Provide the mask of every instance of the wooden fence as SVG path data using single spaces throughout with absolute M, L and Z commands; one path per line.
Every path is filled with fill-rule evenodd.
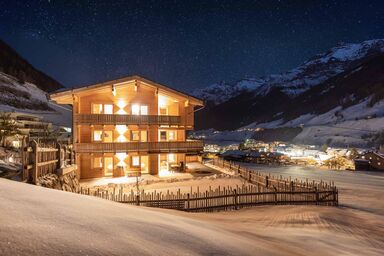
M 271 189 L 260 185 L 245 185 L 243 186 L 234 188 L 230 187 L 218 188 L 214 190 L 210 189 L 201 193 L 198 189 L 189 193 L 181 193 L 179 189 L 177 193 L 167 191 L 167 193 L 157 192 L 145 193 L 143 190 L 136 194 L 133 190 L 128 194 L 124 193 L 122 187 L 114 188 L 113 191 L 105 191 L 99 190 L 81 189 L 80 193 L 118 202 L 141 206 L 154 207 L 180 210 L 191 212 L 210 212 L 224 210 L 233 210 L 260 205 L 319 205 L 336 206 L 338 203 L 338 195 L 337 190 L 311 191 L 279 191 L 275 189 Z
M 50 142 L 39 142 L 39 143 L 32 139 L 27 145 L 23 145 L 22 157 L 23 171 L 23 175 L 22 179 L 27 182 L 35 184 L 38 178 L 49 173 L 54 173 L 60 168 L 66 165 L 74 164 L 74 157 L 72 147 L 72 145 L 62 145 L 54 141 Z
M 254 170 L 249 169 L 238 164 L 234 162 L 230 162 L 219 158 L 215 158 L 211 163 L 216 166 L 227 169 L 233 172 L 246 180 L 252 184 L 261 185 L 267 188 L 271 188 L 275 189 L 279 191 L 326 191 L 337 190 L 333 182 L 328 183 L 323 181 L 318 182 L 314 181 L 310 181 L 307 179 L 304 181 L 296 179 L 292 180 L 291 178 L 284 178 L 281 176 L 266 175 Z

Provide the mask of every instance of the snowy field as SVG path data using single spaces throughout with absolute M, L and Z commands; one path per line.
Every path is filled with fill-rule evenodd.
M 111 202 L 106 200 L 28 185 L 0 179 L 0 255 L 231 255 L 384 255 L 384 202 L 382 192 L 384 185 L 384 173 L 333 171 L 317 170 L 304 167 L 268 167 L 257 165 L 247 166 L 266 173 L 310 179 L 334 180 L 340 191 L 340 207 L 310 206 L 262 206 L 236 211 L 212 213 L 187 213 L 173 210 L 142 208 Z M 166 189 L 177 187 L 188 189 L 185 185 L 190 183 L 164 183 L 149 185 L 146 189 Z M 196 183 L 203 187 L 215 185 L 208 179 L 202 179 Z M 232 179 L 216 180 L 220 183 L 232 182 Z

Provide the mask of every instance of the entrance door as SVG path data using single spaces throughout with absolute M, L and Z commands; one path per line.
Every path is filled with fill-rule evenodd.
M 107 176 L 112 176 L 113 174 L 113 157 L 104 157 L 104 175 Z

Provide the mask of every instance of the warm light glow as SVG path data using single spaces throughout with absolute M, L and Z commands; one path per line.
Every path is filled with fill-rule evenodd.
M 140 105 L 136 104 L 133 104 L 131 108 L 132 115 L 139 115 L 140 113 Z
M 117 104 L 117 105 L 119 109 L 116 113 L 120 115 L 124 115 L 127 114 L 125 110 L 124 109 L 126 105 L 127 107 L 127 103 L 122 99 L 120 99 Z
M 127 105 L 125 101 L 122 99 L 120 99 L 117 104 L 117 106 L 121 109 L 122 109 Z
M 116 125 L 116 129 L 119 134 L 122 135 L 127 131 L 127 126 L 125 125 Z
M 167 98 L 165 96 L 159 95 L 158 98 L 158 102 L 159 108 L 162 108 L 167 106 Z
M 117 142 L 126 142 L 126 137 L 123 135 L 119 135 L 118 139 L 117 137 Z
M 127 155 L 126 153 L 116 153 L 116 156 L 119 160 L 119 164 L 118 162 L 117 166 L 122 167 L 126 166 L 126 164 L 124 160 L 126 159 Z

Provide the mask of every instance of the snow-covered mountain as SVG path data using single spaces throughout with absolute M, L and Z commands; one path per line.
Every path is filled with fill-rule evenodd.
M 0 39 L 0 112 L 17 112 L 28 113 L 40 116 L 45 120 L 59 126 L 71 127 L 72 116 L 70 107 L 62 106 L 56 104 L 49 101 L 47 93 L 63 87 L 61 84 L 42 72 L 36 69 L 24 59 L 14 50 Z
M 45 120 L 59 126 L 71 127 L 72 117 L 72 112 L 70 107 L 59 105 L 49 101 L 47 93 L 39 88 L 34 84 L 26 82 L 22 83 L 15 78 L 9 75 L 0 72 L 0 91 L 1 95 L 0 100 L 0 112 L 17 112 L 28 113 L 40 116 Z
M 365 145 L 369 137 L 384 129 L 384 40 L 371 40 L 358 44 L 342 44 L 328 51 L 313 58 L 297 68 L 279 75 L 273 75 L 257 81 L 253 89 L 250 83 L 244 91 L 238 90 L 232 96 L 219 103 L 207 104 L 206 108 L 197 112 L 196 121 L 196 128 L 201 130 L 213 128 L 222 132 L 210 132 L 209 138 L 222 139 L 228 140 L 258 136 L 263 133 L 254 133 L 259 129 L 274 129 L 273 133 L 268 132 L 268 136 L 278 139 L 282 132 L 296 142 L 318 143 L 329 143 L 337 145 Z M 288 130 L 297 127 L 302 127 L 299 129 Z
M 378 39 L 361 42 L 363 43 L 342 43 L 326 52 L 315 56 L 298 67 L 281 74 L 272 75 L 257 79 L 246 79 L 233 83 L 220 83 L 214 84 L 202 89 L 198 89 L 193 92 L 195 96 L 217 105 L 237 96 L 244 92 L 252 92 L 258 95 L 265 95 L 275 88 L 276 88 L 290 97 L 294 97 L 323 82 L 332 77 L 360 64 L 370 58 L 379 54 L 384 53 L 384 39 Z

